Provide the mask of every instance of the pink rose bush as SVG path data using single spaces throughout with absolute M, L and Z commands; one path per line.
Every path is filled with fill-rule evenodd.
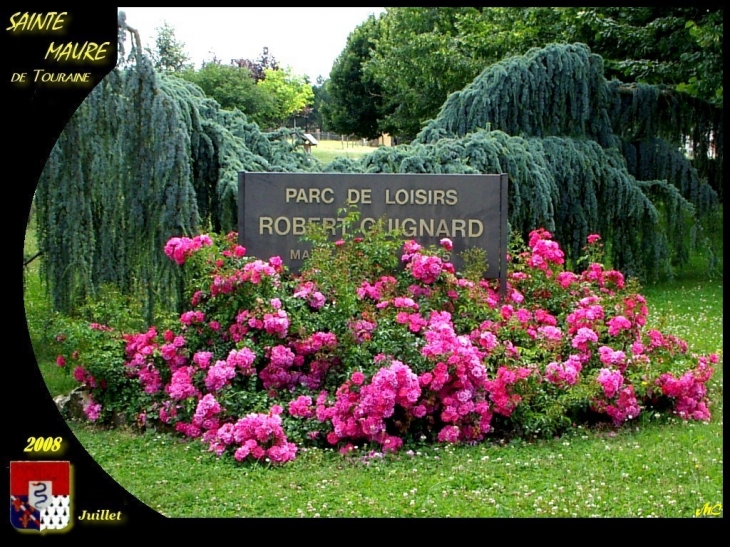
M 165 254 L 179 265 L 184 264 L 188 257 L 203 246 L 208 246 L 212 245 L 212 239 L 207 235 L 200 235 L 193 238 L 181 237 L 174 237 L 169 240 L 165 247 Z
M 510 254 L 507 292 L 500 295 L 497 281 L 463 277 L 441 254 L 454 248 L 450 239 L 442 238 L 437 248 L 391 238 L 377 232 L 355 237 L 347 233 L 335 242 L 319 242 L 319 252 L 299 275 L 289 273 L 278 256 L 265 260 L 247 256 L 234 234 L 171 239 L 163 250 L 183 271 L 188 304 L 174 324 L 129 334 L 95 323 L 88 328 L 94 343 L 80 348 L 63 332 L 56 339 L 68 348 L 56 362 L 90 391 L 84 412 L 90 421 L 103 422 L 121 410 L 142 427 L 167 427 L 190 439 L 197 439 L 216 455 L 279 464 L 294 460 L 301 445 L 331 446 L 345 454 L 360 448 L 394 453 L 417 438 L 442 443 L 476 443 L 494 435 L 554 435 L 581 421 L 603 421 L 618 427 L 647 412 L 668 409 L 681 419 L 707 421 L 711 418 L 707 386 L 719 356 L 691 354 L 685 341 L 647 326 L 648 303 L 620 273 L 594 261 L 578 272 L 566 271 L 564 253 L 549 231 L 532 231 L 527 246 Z M 602 238 L 592 233 L 587 248 L 593 257 Z

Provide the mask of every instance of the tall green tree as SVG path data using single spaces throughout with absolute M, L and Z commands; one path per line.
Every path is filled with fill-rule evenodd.
M 217 101 L 223 109 L 230 110 L 237 109 L 246 115 L 249 120 L 265 128 L 274 128 L 282 126 L 289 117 L 312 107 L 314 102 L 314 93 L 311 85 L 304 76 L 294 75 L 289 67 L 281 69 L 273 58 L 268 55 L 268 49 L 264 47 L 264 53 L 256 62 L 246 63 L 244 59 L 234 60 L 229 66 L 217 60 L 207 62 L 198 70 L 188 69 L 176 75 L 199 86 L 207 96 Z M 261 70 L 256 78 L 249 68 L 249 64 Z
M 723 98 L 723 7 L 677 7 L 653 6 L 649 7 L 594 8 L 565 8 L 562 16 L 565 22 L 564 39 L 585 43 L 604 58 L 607 77 L 640 82 L 665 85 L 721 107 Z
M 301 111 L 306 107 L 314 104 L 314 94 L 311 86 L 305 77 L 294 74 L 288 66 L 287 68 L 278 70 L 268 69 L 264 70 L 265 78 L 257 83 L 257 87 L 272 99 L 273 103 L 265 114 L 263 124 L 268 127 L 274 127 L 282 125 L 289 117 Z
M 334 131 L 323 118 L 322 109 L 330 100 L 329 92 L 327 88 L 327 81 L 320 74 L 312 86 L 313 97 L 314 95 L 312 110 L 309 117 L 309 122 L 311 126 L 320 128 L 321 130 L 328 131 Z
M 373 75 L 365 72 L 365 66 L 371 58 L 373 51 L 381 36 L 381 20 L 372 15 L 348 36 L 345 48 L 334 63 L 325 86 L 328 97 L 320 108 L 325 125 L 337 133 L 352 134 L 366 138 L 376 138 L 381 132 L 379 121 L 385 113 L 383 107 L 384 102 L 382 88 Z
M 229 110 L 238 109 L 246 115 L 248 119 L 259 124 L 267 123 L 269 114 L 275 106 L 275 97 L 258 85 L 248 69 L 214 62 L 207 62 L 198 71 L 189 69 L 179 74 L 182 78 L 199 86 L 205 93 L 209 97 L 216 100 L 222 108 Z
M 647 118 L 643 123 L 651 125 L 655 131 L 674 146 L 688 151 L 693 158 L 692 164 L 709 183 L 722 200 L 724 183 L 723 172 L 723 7 L 662 7 L 647 7 L 599 8 L 563 8 L 566 39 L 584 42 L 604 59 L 606 78 L 662 86 L 665 101 L 682 105 L 680 116 Z M 641 153 L 654 148 L 651 142 L 644 139 L 627 151 L 633 158 L 630 164 L 638 166 L 646 161 L 641 160 Z M 656 176 L 663 172 L 662 162 L 654 162 Z M 664 162 L 669 166 L 675 164 L 668 159 Z M 648 172 L 645 167 L 641 176 L 646 176 Z M 632 126 L 624 126 L 630 131 Z
M 480 8 L 470 7 L 442 8 L 405 7 L 388 9 L 380 23 L 380 35 L 363 68 L 364 74 L 377 83 L 382 91 L 384 111 L 379 123 L 383 130 L 411 139 L 420 131 L 425 121 L 436 116 L 441 106 L 450 93 L 460 90 L 488 66 L 510 55 L 523 53 L 531 47 L 545 45 L 560 27 L 559 14 L 551 8 Z
M 275 70 L 279 70 L 280 66 L 272 54 L 269 53 L 268 47 L 264 47 L 261 55 L 255 59 L 239 58 L 231 60 L 231 65 L 248 69 L 256 83 L 265 79 L 266 75 L 265 71 L 268 69 Z
M 156 28 L 155 46 L 151 49 L 147 47 L 147 53 L 151 60 L 154 68 L 159 71 L 178 73 L 192 67 L 191 60 L 185 49 L 185 44 L 177 39 L 175 35 L 175 29 L 165 21 L 162 26 Z

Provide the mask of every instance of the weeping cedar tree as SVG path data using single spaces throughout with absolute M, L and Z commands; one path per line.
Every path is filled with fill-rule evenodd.
M 700 162 L 722 164 L 722 117 L 717 108 L 705 107 L 701 101 L 654 86 L 605 80 L 602 59 L 583 44 L 553 44 L 491 65 L 461 91 L 450 94 L 436 119 L 429 121 L 411 144 L 388 149 L 382 148 L 358 162 L 338 160 L 327 168 L 345 172 L 479 173 L 507 172 L 510 177 L 509 218 L 511 229 L 525 236 L 539 225 L 553 231 L 571 260 L 578 257 L 589 233 L 598 232 L 607 242 L 608 260 L 627 273 L 648 281 L 672 275 L 676 267 L 687 263 L 693 250 L 706 254 L 709 269 L 717 268 L 717 253 L 705 233 L 719 208 L 717 194 L 680 150 L 688 148 Z M 707 153 L 710 141 L 714 143 L 714 157 Z
M 609 261 L 629 274 L 648 280 L 672 273 L 672 267 L 686 262 L 702 234 L 698 217 L 718 207 L 716 195 L 679 150 L 679 145 L 697 136 L 682 101 L 659 88 L 605 81 L 602 60 L 582 44 L 552 45 L 492 65 L 460 92 L 450 95 L 437 118 L 429 122 L 412 144 L 383 147 L 358 160 L 339 158 L 325 167 L 291 147 L 285 133 L 263 134 L 238 111 L 224 111 L 192 84 L 154 72 L 148 60 L 135 48 L 136 61 L 127 70 L 114 72 L 91 95 L 71 121 L 52 152 L 36 196 L 41 249 L 46 251 L 45 265 L 56 309 L 69 310 L 85 293 L 108 281 L 129 290 L 147 290 L 150 322 L 153 301 L 172 307 L 179 306 L 180 280 L 161 250 L 169 237 L 206 230 L 227 231 L 236 228 L 237 171 L 313 171 L 373 173 L 508 173 L 510 177 L 509 218 L 511 230 L 524 236 L 539 226 L 553 231 L 570 259 L 576 259 L 590 232 L 600 233 L 606 242 Z M 703 121 L 703 130 L 713 135 L 721 159 L 722 126 Z
M 124 293 L 142 295 L 147 304 L 147 321 L 152 324 L 156 305 L 168 309 L 180 309 L 182 292 L 180 272 L 164 254 L 164 245 L 172 236 L 191 235 L 205 230 L 228 231 L 236 229 L 237 171 L 289 171 L 310 169 L 310 156 L 294 149 L 287 129 L 265 135 L 238 110 L 226 111 L 194 85 L 179 78 L 155 71 L 149 58 L 143 54 L 138 33 L 127 25 L 123 13 L 119 14 L 121 64 L 96 87 L 73 116 L 52 151 L 40 179 L 35 195 L 39 248 L 44 257 L 42 271 L 49 284 L 53 309 L 69 313 L 106 283 L 117 285 Z M 123 47 L 126 31 L 133 35 L 131 53 L 125 60 Z

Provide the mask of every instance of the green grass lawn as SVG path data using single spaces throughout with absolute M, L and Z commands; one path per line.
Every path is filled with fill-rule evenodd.
M 292 463 L 279 467 L 251 464 L 241 465 L 230 459 L 219 459 L 202 449 L 200 444 L 184 442 L 164 435 L 146 434 L 141 436 L 122 431 L 99 431 L 73 424 L 73 432 L 98 463 L 117 481 L 148 506 L 170 517 L 276 517 L 359 516 L 490 517 L 495 516 L 628 517 L 633 516 L 690 517 L 708 501 L 711 505 L 723 502 L 722 469 L 722 424 L 644 423 L 617 433 L 606 431 L 601 433 L 579 430 L 562 438 L 536 443 L 488 443 L 472 447 L 434 446 L 369 462 L 343 456 L 329 450 L 307 450 Z
M 376 147 L 364 146 L 357 143 L 342 143 L 341 141 L 325 140 L 319 140 L 317 146 L 312 147 L 312 155 L 325 165 L 331 162 L 338 157 L 344 157 L 353 159 L 357 159 L 377 149 Z

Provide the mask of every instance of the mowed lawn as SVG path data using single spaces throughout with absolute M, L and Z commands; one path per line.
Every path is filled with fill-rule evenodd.
M 314 157 L 326 165 L 338 157 L 357 159 L 377 149 L 377 147 L 363 146 L 360 141 L 352 142 L 344 142 L 332 140 L 320 140 L 317 145 L 312 147 L 311 152 Z

